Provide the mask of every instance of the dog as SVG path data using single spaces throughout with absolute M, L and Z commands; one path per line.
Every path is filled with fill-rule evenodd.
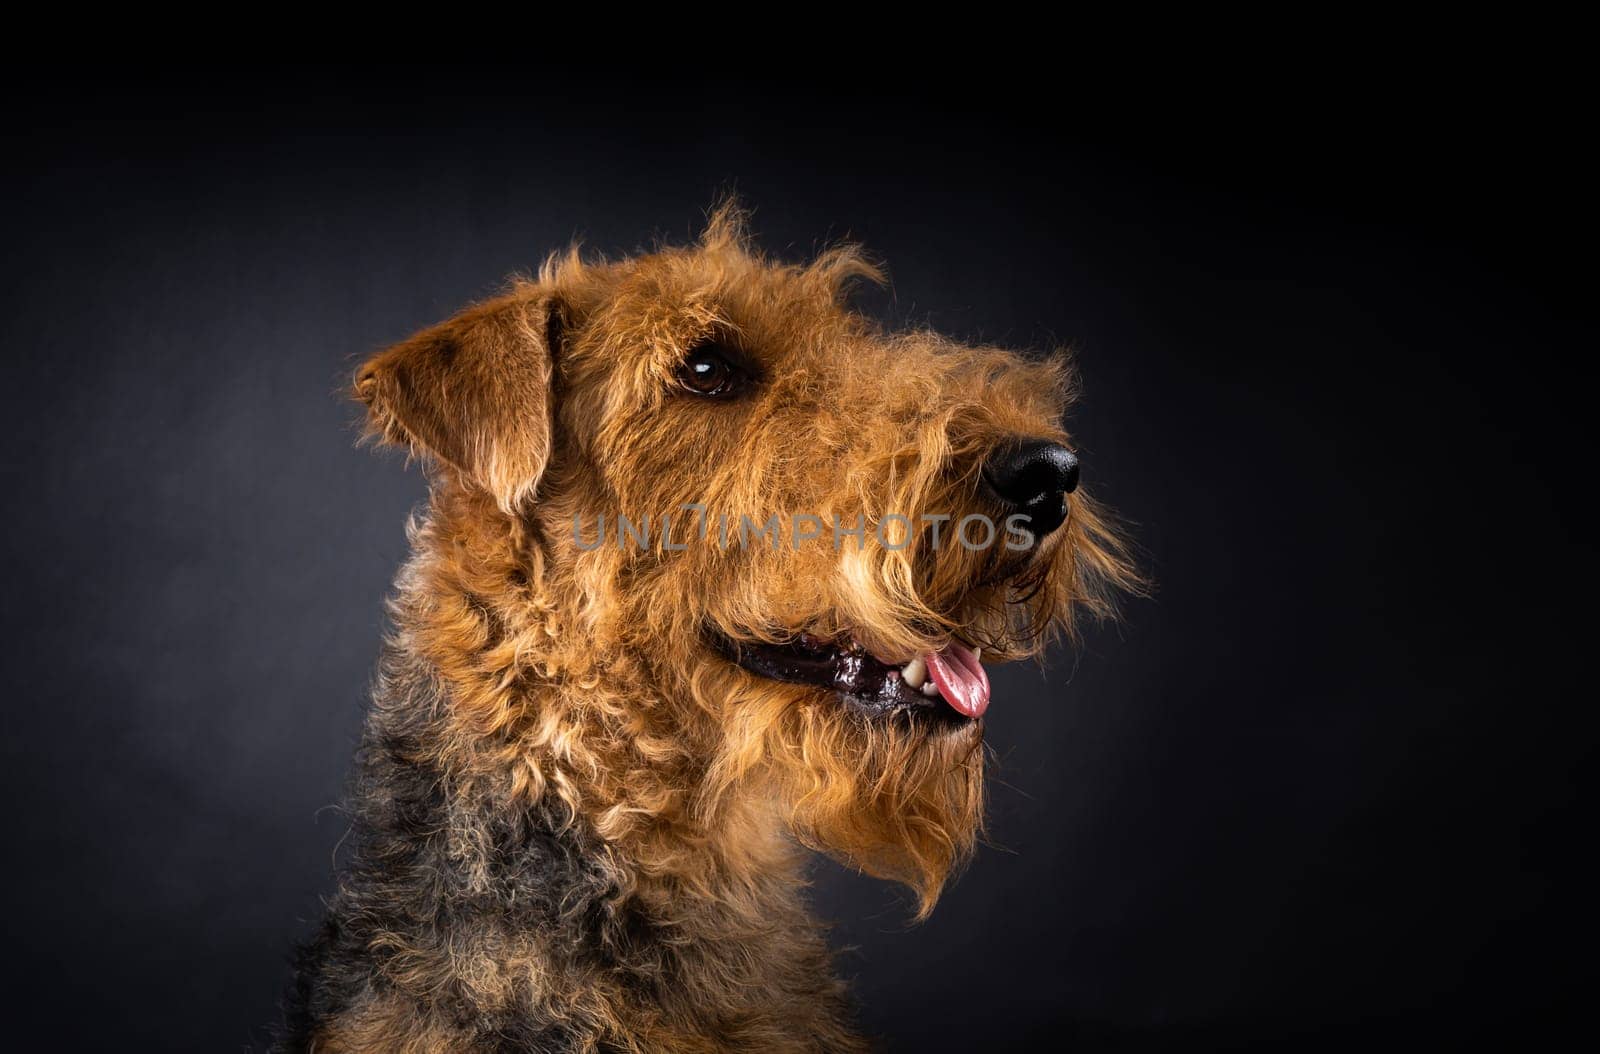
M 1075 384 L 1063 358 L 963 345 L 926 331 L 889 333 L 849 306 L 851 288 L 884 276 L 856 246 L 835 246 L 803 264 L 778 263 L 755 249 L 738 205 L 720 206 L 696 243 L 606 262 L 570 249 L 506 292 L 369 359 L 354 377 L 372 435 L 426 464 L 431 500 L 408 527 L 413 554 L 399 577 L 352 794 L 348 859 L 317 936 L 300 952 L 279 1046 L 310 1051 L 858 1051 L 866 1048 L 803 892 L 810 851 L 908 887 L 923 918 L 982 832 L 986 664 L 1034 656 L 1083 615 L 1102 616 L 1139 581 L 1114 521 L 1078 487 L 1079 463 L 1061 423 Z

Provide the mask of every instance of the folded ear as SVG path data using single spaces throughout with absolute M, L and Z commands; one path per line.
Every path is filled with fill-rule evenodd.
M 534 494 L 550 453 L 552 342 L 559 339 L 560 307 L 548 294 L 519 292 L 475 307 L 369 359 L 355 374 L 355 393 L 368 407 L 370 428 L 385 442 L 402 445 L 456 473 L 464 484 L 488 491 L 509 514 Z

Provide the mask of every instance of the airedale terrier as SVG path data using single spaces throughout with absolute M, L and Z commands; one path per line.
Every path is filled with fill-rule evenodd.
M 570 251 L 505 293 L 370 359 L 354 378 L 374 434 L 428 464 L 432 499 L 409 528 L 414 553 L 400 576 L 353 795 L 351 852 L 317 938 L 302 952 L 285 1019 L 287 1050 L 852 1051 L 865 1047 L 804 896 L 808 849 L 910 887 L 924 917 L 982 828 L 985 663 L 1037 655 L 1051 635 L 1137 581 L 1109 519 L 1084 494 L 1061 421 L 1073 384 L 1062 360 L 958 344 L 928 332 L 886 333 L 846 303 L 852 279 L 881 280 L 856 247 L 833 248 L 806 265 L 779 265 L 751 247 L 739 209 L 720 207 L 698 243 L 607 263 Z

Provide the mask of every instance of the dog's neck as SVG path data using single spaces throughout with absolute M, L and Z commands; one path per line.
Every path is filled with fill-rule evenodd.
M 363 949 L 386 948 L 387 979 L 363 1011 L 385 1033 L 391 987 L 448 1017 L 523 1025 L 556 1022 L 576 1035 L 634 1037 L 627 1049 L 698 1051 L 721 1048 L 737 1033 L 749 1049 L 858 1049 L 825 941 L 803 905 L 803 854 L 793 842 L 773 798 L 748 787 L 708 814 L 699 808 L 704 763 L 680 735 L 657 724 L 663 701 L 650 697 L 638 663 L 625 652 L 598 649 L 560 590 L 536 529 L 493 518 L 469 496 L 444 492 L 411 528 L 414 550 L 392 607 L 394 626 L 370 716 L 358 795 L 357 861 L 339 895 L 348 929 L 333 935 Z M 570 984 L 543 984 L 538 978 L 580 972 Z
M 565 577 L 538 522 L 507 517 L 486 499 L 455 488 L 436 488 L 428 516 L 412 527 L 414 555 L 399 585 L 397 645 L 432 666 L 439 682 L 439 755 L 450 777 L 505 801 L 509 808 L 551 808 L 604 843 L 606 856 L 619 868 L 618 884 L 657 916 L 683 916 L 687 901 L 696 901 L 695 917 L 716 918 L 719 931 L 770 930 L 776 917 L 804 918 L 798 895 L 807 856 L 791 837 L 778 796 L 752 783 L 710 805 L 703 794 L 709 743 L 673 718 L 685 708 L 666 705 L 653 672 L 626 647 L 602 643 L 614 635 L 595 633 L 579 592 Z

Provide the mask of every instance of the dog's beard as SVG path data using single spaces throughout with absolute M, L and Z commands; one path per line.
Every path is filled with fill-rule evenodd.
M 837 707 L 805 707 L 792 710 L 778 746 L 795 833 L 805 843 L 875 877 L 903 882 L 917 894 L 919 919 L 930 913 L 947 879 L 969 857 L 983 820 L 983 749 L 981 727 L 975 723 L 957 727 L 912 719 L 871 720 Z
M 943 671 L 935 693 L 897 684 L 894 665 L 868 664 L 871 673 L 890 674 L 885 688 L 870 677 L 865 694 L 854 666 L 828 663 L 839 649 L 909 661 L 925 638 L 909 633 L 890 645 L 853 645 L 854 635 L 824 616 L 801 621 L 829 635 L 811 657 L 795 632 L 775 646 L 758 641 L 731 644 L 713 629 L 707 649 L 713 656 L 695 680 L 707 710 L 728 714 L 721 727 L 722 744 L 706 785 L 713 790 L 760 784 L 771 792 L 799 842 L 873 877 L 902 882 L 916 895 L 919 920 L 932 911 L 943 888 L 970 856 L 984 824 L 983 713 L 989 690 L 986 675 L 970 674 L 981 681 L 981 700 L 953 698 L 949 680 L 964 674 Z M 977 666 L 977 642 L 1010 659 L 1036 653 L 1050 624 L 1064 560 L 1044 561 L 1038 578 L 952 592 L 960 598 L 950 604 L 973 647 L 965 650 L 953 636 L 922 657 L 962 652 Z M 904 605 L 868 603 L 858 596 L 853 626 L 868 626 L 874 641 L 890 640 L 903 626 Z M 751 655 L 786 657 L 795 670 L 751 660 Z M 969 581 L 987 568 L 973 561 Z
M 930 913 L 946 881 L 970 854 L 983 820 L 983 752 L 981 722 L 952 725 L 904 714 L 873 718 L 819 692 L 778 684 L 746 683 L 738 701 L 738 720 L 725 727 L 725 739 L 709 775 L 708 788 L 732 790 L 736 786 L 764 785 L 787 815 L 794 834 L 804 844 L 870 875 L 907 884 L 918 897 L 918 918 Z

